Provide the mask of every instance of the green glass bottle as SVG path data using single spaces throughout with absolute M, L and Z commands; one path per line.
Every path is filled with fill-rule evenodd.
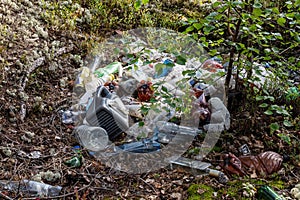
M 265 186 L 261 186 L 258 191 L 258 199 L 261 200 L 283 200 L 283 198 L 276 193 L 273 189 L 268 186 L 264 185 Z

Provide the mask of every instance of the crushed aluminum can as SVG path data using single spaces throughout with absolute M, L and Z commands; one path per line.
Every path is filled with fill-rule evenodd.
M 243 144 L 239 149 L 240 153 L 242 153 L 242 155 L 246 155 L 244 156 L 249 155 L 251 154 L 251 152 L 247 144 Z

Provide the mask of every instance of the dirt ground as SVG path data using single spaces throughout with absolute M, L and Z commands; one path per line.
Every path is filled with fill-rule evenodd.
M 246 142 L 254 155 L 267 150 L 275 151 L 283 155 L 289 155 L 291 159 L 284 163 L 282 170 L 270 177 L 253 179 L 230 176 L 230 184 L 220 184 L 217 179 L 199 173 L 178 168 L 174 169 L 167 168 L 145 174 L 133 175 L 117 171 L 106 166 L 83 149 L 82 154 L 82 165 L 78 167 L 70 167 L 65 162 L 78 155 L 73 147 L 78 143 L 72 132 L 72 126 L 64 125 L 61 121 L 59 111 L 70 107 L 72 103 L 72 93 L 74 85 L 75 74 L 83 64 L 85 52 L 79 47 L 85 36 L 46 27 L 41 17 L 42 10 L 39 2 L 25 0 L 19 1 L 15 0 L 11 1 L 1 0 L 0 9 L 0 96 L 1 100 L 0 111 L 0 186 L 3 181 L 18 181 L 26 179 L 40 181 L 48 184 L 62 187 L 61 193 L 54 199 L 187 199 L 192 196 L 199 195 L 195 199 L 204 197 L 203 195 L 212 190 L 211 196 L 205 198 L 222 199 L 238 199 L 245 198 L 241 183 L 245 181 L 259 187 L 259 184 L 270 185 L 279 193 L 287 197 L 291 188 L 300 181 L 300 158 L 294 156 L 299 154 L 299 139 L 292 138 L 292 143 L 288 144 L 275 135 L 269 135 L 263 116 L 260 124 L 253 124 L 253 117 L 243 113 L 233 110 L 231 115 L 232 121 L 231 129 L 222 135 L 215 149 L 208 156 L 205 160 L 212 163 L 219 170 L 220 156 L 227 151 L 238 155 L 238 148 Z M 0 199 L 41 199 L 20 191 L 10 191 L 0 187 Z M 210 189 L 198 187 L 194 192 L 190 187 L 194 185 L 207 185 Z M 290 135 L 300 138 L 300 133 L 292 130 L 288 130 Z M 197 146 L 197 141 L 192 145 Z

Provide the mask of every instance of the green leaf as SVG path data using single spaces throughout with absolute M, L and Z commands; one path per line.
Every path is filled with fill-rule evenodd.
M 213 57 L 214 56 L 218 53 L 218 50 L 217 49 L 214 49 L 210 50 L 209 54 Z
M 162 92 L 163 91 L 167 93 L 168 93 L 168 89 L 164 86 L 162 86 L 161 90 L 162 88 Z
M 256 8 L 261 8 L 262 6 L 262 4 L 258 2 L 257 2 L 253 4 L 253 7 Z
M 222 2 L 217 1 L 213 3 L 212 7 L 214 8 L 218 7 L 221 3 Z
M 149 0 L 142 0 L 142 2 L 145 6 L 145 4 L 149 3 Z
M 262 108 L 268 107 L 269 104 L 265 103 L 263 103 L 258 106 Z
M 142 3 L 142 1 L 140 0 L 136 0 L 134 4 L 134 8 L 137 10 L 141 7 Z
M 163 73 L 163 69 L 167 66 L 166 65 L 161 63 L 157 63 L 154 68 L 155 68 L 156 73 L 159 75 Z
M 206 17 L 204 18 L 209 21 L 214 21 L 215 20 L 215 16 L 219 15 L 218 14 L 218 12 L 212 12 Z
M 247 48 L 251 51 L 253 51 L 258 54 L 259 54 L 259 50 L 255 48 L 251 47 Z
M 283 109 L 282 112 L 282 114 L 286 116 L 290 116 L 290 114 L 287 110 Z
M 194 26 L 189 26 L 189 28 L 188 26 L 184 32 L 187 33 L 192 32 L 194 30 Z
M 256 101 L 260 101 L 264 99 L 264 96 L 256 96 Z
M 267 115 L 272 115 L 274 113 L 270 110 L 268 110 L 263 113 Z
M 198 30 L 202 28 L 202 24 L 200 23 L 194 23 L 193 26 Z
M 167 50 L 166 46 L 161 46 L 158 48 L 159 52 L 163 52 Z
M 265 48 L 267 49 L 264 49 L 264 53 L 268 54 L 272 52 L 271 51 L 269 48 Z
M 277 134 L 282 140 L 290 145 L 291 145 L 291 139 L 289 135 L 288 134 L 280 133 L 278 134 Z
M 292 5 L 294 3 L 291 1 L 286 1 L 285 4 Z
M 262 12 L 263 11 L 259 8 L 254 8 L 253 11 L 253 15 L 254 17 L 258 17 L 261 16 Z
M 288 120 L 284 120 L 283 125 L 287 127 L 292 127 L 294 125 Z
M 151 97 L 149 101 L 150 103 L 154 103 L 158 102 L 158 100 L 152 97 L 152 99 Z
M 288 19 L 293 20 L 293 19 L 295 15 L 295 13 L 287 13 L 286 16 Z
M 120 53 L 120 49 L 116 47 L 116 48 L 113 49 L 113 50 L 115 54 L 119 54 Z
M 177 56 L 176 57 L 176 63 L 180 65 L 185 65 L 186 61 L 186 60 L 183 56 L 179 55 Z
M 265 96 L 265 99 L 269 99 L 270 101 L 274 102 L 275 98 L 272 96 Z
M 194 33 L 192 35 L 194 40 L 198 40 L 198 34 Z
M 281 17 L 277 19 L 277 23 L 281 26 L 285 26 L 286 20 L 285 18 Z
M 217 71 L 217 76 L 221 77 L 226 75 L 226 72 L 220 71 L 218 73 Z
M 150 109 L 149 107 L 143 106 L 141 108 L 141 113 L 145 115 L 147 115 L 147 114 Z
M 241 43 L 238 43 L 238 45 L 240 48 L 241 49 L 245 49 L 245 44 Z
M 166 66 L 170 68 L 174 67 L 176 65 L 173 63 L 166 63 L 168 64 L 163 64 Z
M 138 59 L 139 58 L 135 58 L 135 59 L 130 60 L 129 64 L 132 64 L 137 63 Z
M 192 76 L 196 74 L 195 70 L 186 70 L 182 71 L 182 73 L 183 76 L 187 75 Z
M 280 127 L 278 123 L 273 123 L 271 124 L 270 125 L 270 130 L 271 134 L 275 132 L 273 131 L 279 130 Z
M 139 127 L 143 127 L 145 123 L 142 121 L 141 121 L 138 123 Z
M 278 110 L 278 111 L 283 109 L 279 106 L 277 105 L 272 105 L 270 106 L 271 110 Z
M 216 27 L 212 25 L 208 25 L 203 28 L 203 29 L 206 34 L 207 34 L 215 28 Z
M 244 3 L 241 1 L 234 1 L 233 0 L 232 5 L 237 6 L 242 5 Z

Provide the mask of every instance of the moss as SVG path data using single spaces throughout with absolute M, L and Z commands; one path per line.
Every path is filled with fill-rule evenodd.
M 224 187 L 223 189 L 219 190 L 218 195 L 219 198 L 222 198 L 219 196 L 226 195 L 227 197 L 234 198 L 238 198 L 239 194 L 238 196 L 238 190 L 243 187 L 242 186 L 243 181 L 236 180 L 228 182 L 229 187 Z
M 218 146 L 214 146 L 213 149 L 214 152 L 221 152 L 223 150 L 222 147 Z
M 271 181 L 269 184 L 269 186 L 277 189 L 285 189 L 287 187 L 285 183 L 286 182 L 284 182 L 280 180 L 274 180 L 276 181 Z
M 221 195 L 222 196 L 226 195 L 229 199 L 248 199 L 250 198 L 243 197 L 242 194 L 243 183 L 249 183 L 254 186 L 257 190 L 263 185 L 267 185 L 275 190 L 285 189 L 287 186 L 283 181 L 279 180 L 274 180 L 254 179 L 246 179 L 248 178 L 241 179 L 235 178 L 235 180 L 228 182 L 227 186 L 218 191 L 217 199 L 221 199 Z
M 212 187 L 202 184 L 192 184 L 188 189 L 187 191 L 189 196 L 188 199 L 191 200 L 205 199 L 206 200 L 212 199 L 214 190 Z

